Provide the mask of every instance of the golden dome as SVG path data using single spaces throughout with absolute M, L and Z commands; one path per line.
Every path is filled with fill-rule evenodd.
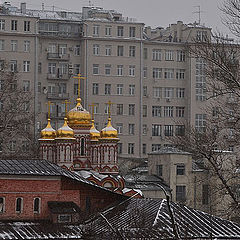
M 53 129 L 50 122 L 50 118 L 48 118 L 48 122 L 46 128 L 44 128 L 41 132 L 41 139 L 55 139 L 56 137 L 56 130 Z
M 92 141 L 98 141 L 98 140 L 100 137 L 100 132 L 96 129 L 94 124 L 94 120 L 92 120 L 92 126 L 90 130 L 90 137 Z
M 101 130 L 100 135 L 102 139 L 118 139 L 118 134 L 116 129 L 112 127 L 111 123 L 111 119 L 109 116 L 108 121 L 108 123 L 106 127 L 105 128 Z
M 73 129 L 70 128 L 67 124 L 67 118 L 64 118 L 64 123 L 62 127 L 58 129 L 56 134 L 57 134 L 56 140 L 57 139 L 74 139 L 74 134 Z
M 81 99 L 79 98 L 77 98 L 77 105 L 72 109 L 68 112 L 67 116 L 68 122 L 71 127 L 74 126 L 80 125 L 81 126 L 91 126 L 91 116 L 89 112 L 85 109 L 82 107 L 81 103 Z

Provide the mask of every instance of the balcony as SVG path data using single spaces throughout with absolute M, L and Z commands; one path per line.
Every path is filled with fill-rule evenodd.
M 69 93 L 47 93 L 47 98 L 50 99 L 64 99 L 64 100 L 69 98 Z
M 69 61 L 70 59 L 70 54 L 66 54 L 54 53 L 47 53 L 47 59 L 50 60 L 54 60 L 65 61 Z
M 68 74 L 61 74 L 57 73 L 59 74 L 47 74 L 47 79 L 50 80 L 69 80 L 69 78 L 70 78 Z

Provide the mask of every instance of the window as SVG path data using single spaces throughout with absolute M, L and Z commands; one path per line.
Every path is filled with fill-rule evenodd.
M 143 50 L 143 58 L 146 59 L 148 58 L 148 50 L 149 49 L 145 48 Z
M 173 98 L 173 94 L 174 88 L 164 88 L 164 98 L 169 98 L 167 99 Z
M 164 106 L 164 117 L 173 117 L 173 106 Z
M 99 64 L 93 64 L 93 73 L 94 75 L 98 75 L 99 73 Z
M 164 78 L 167 79 L 173 79 L 174 77 L 174 69 L 165 69 L 164 74 Z
M 176 72 L 176 79 L 185 79 L 185 69 L 177 69 Z
M 0 101 L 0 112 L 3 111 L 3 103 L 4 102 Z M 1 142 L 0 142 L 1 144 L 3 143 Z
M 5 198 L 4 197 L 0 197 L 0 213 L 4 213 L 5 209 Z
M 185 94 L 185 88 L 176 88 L 176 97 L 179 98 L 184 98 Z
M 105 55 L 107 56 L 111 56 L 112 49 L 111 45 L 106 45 L 105 48 Z
M 0 91 L 4 89 L 4 80 L 0 80 Z
M 1 19 L 0 20 L 0 30 L 5 30 L 5 20 Z
M 30 81 L 23 81 L 23 91 L 25 92 L 29 92 L 30 90 Z
M 30 103 L 31 102 L 27 101 L 25 103 L 24 101 L 23 108 L 23 109 L 25 112 L 29 112 L 30 107 Z
M 202 185 L 202 204 L 205 205 L 209 204 L 209 185 Z
M 184 136 L 185 134 L 185 126 L 183 125 L 176 125 L 175 128 L 175 135 L 178 136 Z
M 117 76 L 123 76 L 123 65 L 117 65 Z
M 133 115 L 131 116 L 135 115 L 135 104 L 129 104 L 129 115 Z
M 117 56 L 123 56 L 124 54 L 124 47 L 122 46 L 117 46 Z
M 110 95 L 111 93 L 111 84 L 105 84 L 105 95 Z
M 129 27 L 129 37 L 136 37 L 136 28 L 134 27 Z
M 24 140 L 23 142 L 22 140 L 22 151 L 26 153 L 27 152 L 29 152 L 29 142 Z
M 16 213 L 21 213 L 23 209 L 23 198 L 19 198 L 21 197 L 17 198 L 16 199 Z
M 185 62 L 185 51 L 180 50 L 178 51 L 177 52 L 177 61 L 180 62 Z
M 25 32 L 29 32 L 30 30 L 30 21 L 24 21 L 24 30 Z
M 118 149 L 117 147 L 118 153 L 118 154 L 122 154 L 123 143 L 122 145 L 122 143 L 118 143 L 117 145 Z
M 161 50 L 159 49 L 153 49 L 152 52 L 152 60 L 157 61 L 161 61 Z
M 143 70 L 143 77 L 146 78 L 147 78 L 147 67 L 144 67 Z
M 136 47 L 134 46 L 129 46 L 129 57 L 135 57 L 136 53 Z
M 24 52 L 30 52 L 30 41 L 26 40 L 24 42 Z
M 11 30 L 13 31 L 17 31 L 17 20 L 12 20 L 11 23 Z
M 104 111 L 105 114 L 108 114 L 109 112 L 109 105 L 107 104 L 105 104 Z
M 184 117 L 185 109 L 185 107 L 176 107 L 176 117 Z
M 123 132 L 123 124 L 122 123 L 118 123 L 117 122 L 116 127 L 118 134 L 122 134 Z
M 207 31 L 197 31 L 196 40 L 201 42 L 206 41 L 207 41 Z
M 112 26 L 106 26 L 105 29 L 105 36 L 111 36 L 111 34 Z
M 76 45 L 74 48 L 74 55 L 76 56 L 80 56 L 80 45 Z
M 51 74 L 56 74 L 56 63 L 48 63 L 48 73 Z
M 163 165 L 156 165 L 156 170 L 157 176 L 162 176 L 163 174 Z
M 161 106 L 152 106 L 152 117 L 161 117 Z
M 29 72 L 30 70 L 30 61 L 23 61 L 23 72 Z
M 147 105 L 143 105 L 143 107 L 142 111 L 143 109 L 142 113 L 143 117 L 147 117 Z
M 165 53 L 165 60 L 168 61 L 173 61 L 174 60 L 173 55 L 173 51 L 171 50 L 166 50 Z
M 147 97 L 147 86 L 143 86 L 143 96 L 146 97 Z
M 123 104 L 117 104 L 117 115 L 123 115 Z
M 195 126 L 196 130 L 200 132 L 204 132 L 206 128 L 206 114 L 196 114 L 195 117 Z
M 95 103 L 95 106 L 94 104 L 93 110 L 94 114 L 100 113 L 99 112 L 99 103 Z M 97 130 L 97 123 L 95 123 L 96 128 Z
M 196 84 L 195 88 L 196 94 L 196 100 L 199 101 L 204 101 L 206 98 L 206 76 L 205 72 L 206 64 L 205 60 L 201 58 L 197 58 L 196 61 Z
M 162 88 L 158 87 L 154 87 L 153 90 L 153 97 L 156 98 L 160 98 L 161 96 L 161 94 Z
M 68 70 L 68 64 L 66 63 L 59 63 L 58 74 L 59 78 L 63 77 L 61 76 L 67 74 Z M 72 66 L 71 67 L 72 69 Z
M 147 150 L 147 145 L 146 144 L 142 144 L 142 154 L 146 154 Z
M 147 135 L 147 124 L 143 124 L 142 129 L 142 135 Z
M 93 95 L 98 95 L 99 93 L 99 84 L 97 83 L 93 83 Z
M 123 37 L 124 35 L 124 27 L 122 26 L 118 26 L 117 29 L 117 36 L 119 37 Z
M 80 73 L 81 72 L 80 69 L 80 64 L 74 64 L 74 74 L 76 74 L 76 75 Z
M 59 50 L 59 55 L 66 55 L 67 53 L 67 44 L 59 44 L 58 48 Z
M 134 78 L 135 74 L 135 66 L 134 65 L 130 65 L 129 68 L 129 76 L 133 76 Z
M 11 72 L 17 72 L 17 60 L 11 60 L 10 63 L 10 68 Z
M 153 68 L 153 78 L 156 79 L 160 79 L 162 76 L 162 69 L 160 68 Z
M 135 133 L 135 124 L 129 124 L 129 135 L 134 135 Z
M 134 154 L 134 143 L 128 143 L 128 154 Z
M 110 75 L 111 73 L 111 65 L 110 64 L 106 64 L 105 67 L 105 75 Z
M 4 40 L 0 40 L 0 51 L 6 50 L 5 49 L 5 41 Z
M 100 48 L 98 44 L 94 44 L 93 47 L 93 55 L 99 55 Z
M 100 26 L 98 25 L 94 25 L 93 28 L 93 35 L 95 36 L 99 36 L 99 32 Z
M 159 151 L 160 151 L 161 147 L 161 144 L 152 144 L 152 152 Z
M 152 136 L 161 136 L 161 125 L 157 124 L 152 124 Z
M 135 95 L 135 85 L 129 85 L 129 95 Z
M 184 202 L 186 199 L 186 186 L 182 186 L 178 185 L 180 186 L 176 186 L 176 201 Z
M 123 84 L 117 84 L 117 95 L 122 95 L 123 93 Z
M 17 51 L 17 47 L 18 41 L 16 40 L 11 40 L 11 51 Z
M 48 53 L 57 53 L 57 44 L 55 43 L 49 43 L 48 49 Z
M 164 135 L 167 136 L 173 136 L 173 125 L 164 125 Z
M 72 219 L 71 215 L 67 214 L 60 214 L 62 215 L 58 215 L 58 222 L 61 223 L 69 223 L 73 220 Z
M 40 213 L 40 198 L 34 198 L 33 209 L 34 213 Z
M 177 164 L 176 167 L 176 175 L 185 175 L 185 165 L 183 164 Z

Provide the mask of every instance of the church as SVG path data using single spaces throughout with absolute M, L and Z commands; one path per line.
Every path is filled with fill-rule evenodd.
M 83 177 L 101 186 L 113 189 L 123 190 L 125 186 L 124 179 L 119 175 L 117 152 L 117 144 L 119 140 L 117 130 L 111 125 L 111 103 L 109 100 L 109 114 L 107 124 L 108 125 L 99 132 L 95 127 L 93 117 L 82 105 L 80 95 L 80 82 L 81 76 L 80 74 L 75 78 L 79 78 L 79 85 L 77 102 L 74 108 L 67 112 L 67 102 L 65 102 L 65 108 L 66 114 L 63 126 L 56 130 L 52 128 L 50 117 L 50 101 L 48 104 L 48 122 L 46 128 L 41 131 L 41 138 L 39 139 L 40 147 L 40 158 L 54 163 L 68 170 L 76 172 Z

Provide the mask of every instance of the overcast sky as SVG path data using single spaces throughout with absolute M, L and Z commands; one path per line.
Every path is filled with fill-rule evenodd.
M 193 12 L 199 11 L 196 6 L 201 6 L 201 22 L 214 30 L 219 30 L 224 33 L 229 33 L 226 28 L 222 23 L 221 18 L 223 15 L 219 9 L 224 0 L 90 0 L 91 4 L 102 7 L 105 9 L 114 9 L 122 13 L 126 17 L 136 18 L 137 20 L 153 27 L 161 26 L 166 27 L 171 23 L 175 23 L 176 21 L 181 20 L 185 23 L 191 23 L 198 20 L 198 14 Z M 51 9 L 54 5 L 56 10 L 66 10 L 81 11 L 81 7 L 89 5 L 89 0 L 21 0 L 27 3 L 28 8 L 40 9 L 43 2 L 46 9 Z M 8 0 L 14 5 L 20 5 L 21 1 L 17 0 L 12 1 Z

